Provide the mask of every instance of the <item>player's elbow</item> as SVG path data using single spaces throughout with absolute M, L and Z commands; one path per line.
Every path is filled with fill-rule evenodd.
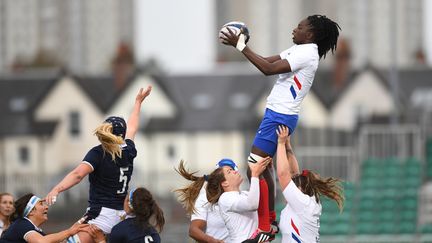
M 284 179 L 290 177 L 291 177 L 291 172 L 290 174 L 288 170 L 283 171 L 281 170 L 277 170 L 277 175 L 279 180 Z
M 82 174 L 78 171 L 73 171 L 72 173 L 72 177 L 74 181 L 77 181 L 79 182 L 86 176 Z
M 290 171 L 290 176 L 292 176 L 300 174 L 300 172 L 297 168 L 297 170 L 293 169 Z
M 204 232 L 206 231 L 199 229 L 201 228 L 195 227 L 191 226 L 193 227 L 189 227 L 189 233 L 188 231 L 189 237 L 190 237 L 195 240 L 198 241 L 199 237 L 197 236 L 200 235 L 196 232 Z
M 275 70 L 271 67 L 266 67 L 261 70 L 261 71 L 265 76 L 269 76 L 277 74 L 276 70 Z
M 261 69 L 261 71 L 265 76 L 269 76 L 273 75 L 273 74 L 269 68 L 265 68 Z

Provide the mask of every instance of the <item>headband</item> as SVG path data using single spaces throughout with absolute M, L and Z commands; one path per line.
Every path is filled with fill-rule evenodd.
M 309 173 L 309 170 L 302 170 L 302 174 L 301 175 L 306 177 Z
M 23 217 L 27 217 L 30 212 L 41 199 L 40 198 L 36 196 L 32 196 L 28 202 L 25 208 L 23 215 Z
M 137 188 L 133 188 L 135 189 L 131 189 L 129 193 L 129 200 L 128 204 L 131 209 L 133 209 L 132 202 L 132 198 L 133 194 Z

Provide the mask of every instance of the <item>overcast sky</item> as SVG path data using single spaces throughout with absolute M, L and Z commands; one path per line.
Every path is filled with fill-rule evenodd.
M 136 0 L 136 37 L 135 44 L 137 61 L 141 63 L 151 58 L 157 59 L 164 69 L 169 72 L 200 72 L 208 69 L 213 66 L 216 54 L 215 43 L 217 40 L 217 32 L 214 28 L 215 15 L 214 4 L 214 0 L 150 0 Z

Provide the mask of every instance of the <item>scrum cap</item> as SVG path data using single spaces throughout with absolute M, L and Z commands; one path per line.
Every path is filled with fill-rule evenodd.
M 125 135 L 127 127 L 125 120 L 123 118 L 115 116 L 110 116 L 104 121 L 113 125 L 113 132 L 111 132 L 115 135 L 120 136 L 125 139 Z

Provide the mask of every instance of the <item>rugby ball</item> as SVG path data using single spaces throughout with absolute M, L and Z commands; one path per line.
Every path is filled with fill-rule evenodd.
M 219 39 L 222 40 L 221 38 L 223 35 L 223 33 L 229 33 L 228 28 L 236 35 L 244 34 L 246 38 L 245 42 L 247 43 L 250 37 L 249 31 L 245 23 L 237 21 L 232 21 L 228 23 L 227 23 L 224 25 L 223 26 L 219 32 Z

